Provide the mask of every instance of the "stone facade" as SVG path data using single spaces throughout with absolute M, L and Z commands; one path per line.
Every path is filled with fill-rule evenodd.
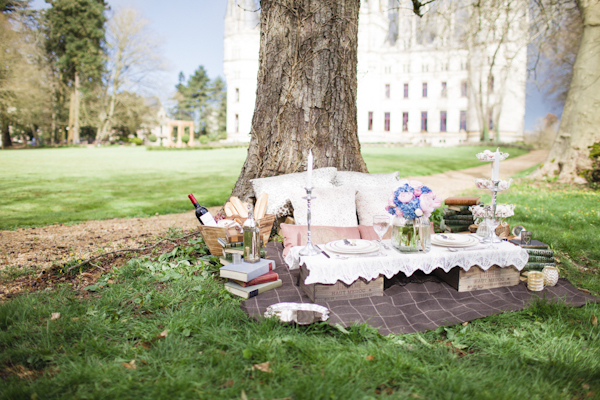
M 493 43 L 476 52 L 459 39 L 460 24 L 454 19 L 419 18 L 413 14 L 409 7 L 399 9 L 395 0 L 362 0 L 359 20 L 357 122 L 360 142 L 397 142 L 433 146 L 446 146 L 479 141 L 481 129 L 478 115 L 485 115 L 477 106 L 483 103 L 494 104 L 493 113 L 489 115 L 490 136 L 496 136 L 495 129 L 500 129 L 500 140 L 506 142 L 522 140 L 524 125 L 526 69 L 526 46 L 518 38 L 524 37 L 523 24 L 511 28 L 512 42 L 499 46 Z M 227 127 L 228 141 L 248 141 L 256 95 L 256 80 L 258 69 L 260 15 L 253 0 L 229 0 L 225 19 L 224 68 L 227 84 Z

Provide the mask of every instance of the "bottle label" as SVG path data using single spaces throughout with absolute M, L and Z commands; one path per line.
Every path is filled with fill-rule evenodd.
M 201 216 L 200 219 L 205 226 L 217 227 L 217 224 L 214 218 L 210 213 L 211 212 L 207 212 Z

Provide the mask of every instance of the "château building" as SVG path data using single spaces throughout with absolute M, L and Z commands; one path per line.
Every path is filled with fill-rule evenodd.
M 479 141 L 483 124 L 487 124 L 491 138 L 498 134 L 502 142 L 522 140 L 524 127 L 526 68 L 526 11 L 507 22 L 504 41 L 497 40 L 497 31 L 503 29 L 502 17 L 493 21 L 494 31 L 469 33 L 469 17 L 464 8 L 445 12 L 444 18 L 436 17 L 435 12 L 420 19 L 412 13 L 409 1 L 402 9 L 395 0 L 362 0 L 359 17 L 357 114 L 358 134 L 361 142 L 397 142 L 447 147 L 468 141 Z M 224 51 L 224 68 L 227 84 L 227 140 L 248 142 L 256 96 L 259 48 L 260 15 L 253 0 L 228 0 L 225 22 Z M 481 38 L 493 38 L 486 41 Z

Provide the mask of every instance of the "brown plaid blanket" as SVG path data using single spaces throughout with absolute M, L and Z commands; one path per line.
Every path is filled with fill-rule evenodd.
M 377 328 L 383 336 L 391 333 L 402 334 L 435 329 L 440 326 L 460 323 L 502 312 L 521 310 L 534 300 L 543 297 L 550 301 L 561 301 L 573 306 L 581 306 L 589 302 L 599 302 L 600 298 L 585 294 L 574 287 L 566 279 L 560 279 L 556 287 L 549 287 L 538 293 L 528 291 L 523 281 L 517 286 L 460 293 L 444 282 L 433 276 L 415 273 L 412 277 L 397 276 L 390 280 L 386 279 L 384 296 L 359 299 L 327 302 L 320 304 L 330 309 L 329 324 L 338 323 L 346 327 L 356 323 L 367 323 Z M 268 306 L 280 302 L 290 302 L 309 303 L 310 299 L 297 287 L 298 270 L 289 270 L 282 257 L 283 245 L 272 241 L 267 246 L 268 257 L 276 262 L 276 270 L 283 282 L 283 286 L 242 302 L 241 306 L 251 317 L 260 318 Z

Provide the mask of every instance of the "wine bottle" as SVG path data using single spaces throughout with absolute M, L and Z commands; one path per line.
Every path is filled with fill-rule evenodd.
M 207 208 L 200 205 L 196 199 L 193 194 L 189 194 L 188 197 L 194 206 L 195 208 L 195 214 L 197 218 L 202 225 L 216 227 L 217 224 L 214 218 L 210 213 Z

